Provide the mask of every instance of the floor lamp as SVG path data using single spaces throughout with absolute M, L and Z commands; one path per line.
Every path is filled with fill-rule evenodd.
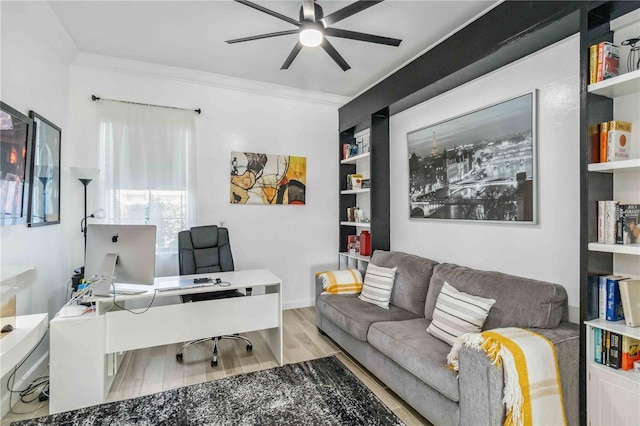
M 100 170 L 96 168 L 88 168 L 72 167 L 71 169 L 72 175 L 78 179 L 84 185 L 84 213 L 83 218 L 81 221 L 81 231 L 84 236 L 84 257 L 83 270 L 86 263 L 87 231 L 87 219 L 90 217 L 102 218 L 106 217 L 105 210 L 100 209 L 90 215 L 87 212 L 87 186 L 92 180 L 96 179 L 99 174 Z

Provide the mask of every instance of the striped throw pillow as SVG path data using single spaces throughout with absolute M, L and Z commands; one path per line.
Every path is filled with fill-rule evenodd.
M 361 273 L 355 269 L 349 269 L 345 270 L 320 272 L 315 275 L 321 280 L 323 290 L 322 294 L 355 294 L 360 293 L 363 285 Z
M 460 336 L 467 333 L 480 331 L 488 315 L 489 311 L 496 301 L 494 300 L 468 294 L 457 290 L 445 281 L 437 299 L 432 322 L 429 326 L 426 331 L 435 337 L 453 346 L 456 339 Z
M 361 294 L 357 297 L 364 301 L 381 307 L 385 309 L 389 309 L 389 304 L 394 283 L 396 268 L 385 268 L 369 263 L 366 271 L 363 288 Z

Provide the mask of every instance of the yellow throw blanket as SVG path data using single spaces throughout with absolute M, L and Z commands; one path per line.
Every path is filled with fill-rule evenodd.
M 463 346 L 485 351 L 492 363 L 498 367 L 503 366 L 505 384 L 503 401 L 507 410 L 504 426 L 529 425 L 566 425 L 561 386 L 555 348 L 547 338 L 539 334 L 520 328 L 500 328 L 477 333 L 469 333 L 462 336 L 456 341 L 447 359 L 450 368 L 459 371 L 458 356 L 459 350 Z

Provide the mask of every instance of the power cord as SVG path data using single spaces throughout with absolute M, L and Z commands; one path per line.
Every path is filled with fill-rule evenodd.
M 142 311 L 137 312 L 120 305 L 116 302 L 116 297 L 117 295 L 115 285 L 112 281 L 111 285 L 113 292 L 113 302 L 112 300 L 113 305 L 117 307 L 122 310 L 124 310 L 137 315 L 146 313 L 151 307 L 152 306 L 157 294 L 158 294 L 158 289 L 154 290 L 154 293 L 150 303 L 149 304 L 146 308 Z
M 40 407 L 36 407 L 33 411 L 27 412 L 17 412 L 13 410 L 12 398 L 14 393 L 20 394 L 21 401 L 25 403 L 29 403 L 39 399 L 41 402 L 47 399 L 40 399 L 40 395 L 44 392 L 48 400 L 49 388 L 49 380 L 48 376 L 43 376 L 34 380 L 24 389 L 20 390 L 16 390 L 13 388 L 15 384 L 15 377 L 18 370 L 28 359 L 42 342 L 49 331 L 49 325 L 43 335 L 36 345 L 31 350 L 21 362 L 14 367 L 13 371 L 9 377 L 6 384 L 7 389 L 10 393 L 10 411 L 14 414 L 28 414 L 35 411 Z M 38 390 L 41 389 L 38 397 L 30 400 L 25 400 L 24 398 Z

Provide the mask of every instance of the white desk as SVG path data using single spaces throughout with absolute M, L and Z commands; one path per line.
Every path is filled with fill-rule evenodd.
M 282 347 L 282 317 L 281 280 L 268 270 L 251 270 L 186 276 L 157 278 L 155 283 L 145 294 L 116 296 L 116 301 L 122 304 L 129 300 L 151 300 L 157 288 L 172 286 L 176 281 L 201 277 L 219 278 L 232 284 L 226 287 L 218 286 L 160 292 L 156 294 L 156 298 L 185 294 L 251 288 L 255 289 L 252 296 L 152 307 L 145 313 L 138 315 L 113 307 L 113 297 L 95 297 L 91 299 L 96 304 L 96 310 L 77 317 L 57 317 L 51 321 L 50 356 L 50 414 L 103 403 L 113 382 L 121 359 L 120 352 L 228 334 L 261 330 L 266 342 L 281 366 L 283 358 Z M 264 288 L 264 294 L 259 294 L 260 288 Z

